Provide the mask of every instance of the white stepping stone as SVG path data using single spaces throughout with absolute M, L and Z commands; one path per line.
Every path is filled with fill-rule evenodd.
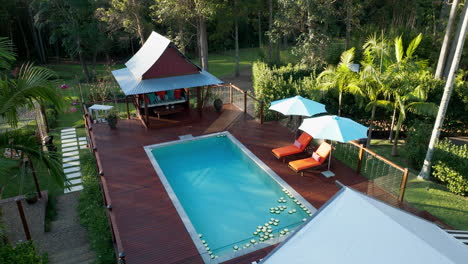
M 64 157 L 62 160 L 64 163 L 67 162 L 79 160 L 79 156 L 73 156 L 71 157 Z
M 88 146 L 86 145 L 80 145 L 80 149 L 88 149 Z
M 79 137 L 79 140 L 82 141 L 87 141 L 87 138 L 85 137 Z
M 66 168 L 62 171 L 64 171 L 64 173 L 68 173 L 80 171 L 80 167 L 69 167 L 71 168 Z
M 66 168 L 76 166 L 80 166 L 80 161 L 78 160 L 76 161 L 64 162 L 63 164 L 63 168 Z
M 63 147 L 62 152 L 66 152 L 73 151 L 78 149 L 78 147 L 74 146 L 72 147 L 64 148 Z
M 76 140 L 75 142 L 73 142 L 62 144 L 62 148 L 74 146 L 78 145 L 77 144 Z
M 63 134 L 61 134 L 62 139 L 63 137 L 67 137 L 68 135 L 69 138 L 73 138 L 77 136 L 75 132 L 71 133 Z
M 76 186 L 70 187 L 70 189 L 66 188 L 64 189 L 64 193 L 69 193 L 79 191 L 83 189 L 83 186 L 81 185 Z
M 87 145 L 87 142 L 85 141 L 81 141 L 80 140 L 79 145 Z
M 76 139 L 74 138 L 70 138 L 72 139 L 66 139 L 62 140 L 62 144 L 65 143 L 76 142 Z
M 69 184 L 71 185 L 75 185 L 83 183 L 82 182 L 81 178 L 75 178 L 77 179 L 69 180 Z
M 79 152 L 77 151 L 72 151 L 70 152 L 66 152 L 62 153 L 62 155 L 63 157 L 67 157 L 79 155 Z
M 74 173 L 66 174 L 66 178 L 69 179 L 77 178 L 81 177 L 81 172 L 76 172 Z
M 76 138 L 76 134 L 72 134 L 68 135 L 65 135 L 61 136 L 63 142 L 63 139 L 71 139 L 71 138 L 75 139 Z
M 75 131 L 77 129 L 75 128 L 69 128 L 65 129 L 62 129 L 61 132 Z

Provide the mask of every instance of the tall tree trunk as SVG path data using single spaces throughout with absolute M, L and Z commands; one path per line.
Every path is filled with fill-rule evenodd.
M 139 37 L 140 41 L 140 45 L 143 45 L 145 41 L 145 38 L 143 30 L 143 26 L 140 19 L 139 8 L 140 8 L 139 3 L 136 3 L 135 0 L 131 0 L 133 11 L 132 13 L 135 19 L 137 29 L 137 33 Z
M 28 22 L 33 40 L 34 44 L 40 63 L 44 64 L 45 62 L 45 57 L 44 59 L 43 54 L 41 51 L 41 46 L 40 46 L 36 28 L 35 28 L 33 19 L 30 8 L 29 6 L 26 6 L 28 15 Z
M 448 5 L 448 0 L 442 0 L 441 2 L 440 0 L 441 6 L 441 10 L 439 14 L 437 29 L 437 31 L 442 31 L 444 28 L 444 24 L 443 22 L 449 13 L 449 7 L 448 9 L 449 3 Z
M 395 135 L 393 143 L 391 155 L 393 156 L 397 156 L 398 154 L 398 144 L 399 134 L 403 120 L 402 114 L 400 113 L 396 127 L 395 131 Z
M 342 90 L 340 90 L 339 93 L 339 99 L 338 97 L 339 101 L 338 112 L 338 116 L 341 116 L 341 111 L 342 95 Z
M 21 35 L 25 46 L 26 56 L 26 57 L 29 62 L 30 58 L 30 50 L 26 36 L 24 30 L 22 23 L 22 21 L 18 18 L 17 20 Z
M 262 46 L 262 36 L 261 21 L 261 14 L 259 10 L 258 13 L 258 26 L 259 42 L 259 48 L 262 48 L 263 44 Z
M 351 24 L 351 9 L 352 5 L 351 1 L 353 0 L 346 0 L 346 37 L 345 46 L 345 50 L 348 50 L 350 46 L 350 42 Z
M 82 53 L 81 44 L 81 40 L 78 34 L 77 38 L 78 56 L 79 56 L 80 64 L 81 64 L 83 73 L 85 77 L 86 82 L 89 83 L 91 78 L 89 73 L 85 59 Z
M 443 72 L 447 53 L 448 51 L 449 45 L 449 41 L 453 25 L 454 20 L 455 20 L 457 8 L 458 6 L 458 0 L 453 0 L 452 6 L 450 12 L 449 19 L 447 25 L 446 30 L 443 41 L 439 57 L 435 74 L 435 78 L 439 80 Z
M 374 104 L 371 111 L 370 126 L 369 124 L 368 136 L 366 144 L 366 148 L 369 148 L 371 145 L 372 134 L 373 128 L 373 122 L 375 118 L 376 109 L 376 105 Z
M 455 35 L 455 37 L 452 42 L 451 44 L 450 53 L 445 65 L 443 73 L 443 78 L 447 78 L 448 77 L 451 66 L 454 59 L 455 52 L 457 48 L 457 44 L 461 35 L 462 26 L 463 22 L 463 18 L 464 18 L 467 12 L 467 8 L 466 7 L 467 3 L 465 3 L 465 7 L 464 7 L 461 15 L 460 18 Z
M 273 46 L 271 34 L 273 27 L 273 0 L 269 0 L 269 34 L 270 32 L 269 39 L 268 56 L 270 62 L 272 61 L 273 57 Z
M 204 17 L 200 16 L 198 19 L 199 42 L 201 66 L 203 70 L 208 70 L 208 50 L 207 33 L 206 22 Z
M 235 22 L 235 75 L 237 78 L 240 74 L 239 65 L 239 45 L 238 28 L 238 20 L 236 17 Z
M 434 151 L 435 144 L 439 137 L 440 133 L 449 103 L 452 91 L 456 73 L 457 72 L 462 53 L 464 44 L 466 38 L 468 25 L 468 16 L 466 10 L 468 8 L 468 4 L 465 4 L 464 9 L 464 16 L 460 20 L 462 23 L 460 34 L 461 34 L 458 38 L 458 42 L 456 45 L 456 49 L 454 59 L 450 68 L 448 77 L 444 89 L 443 97 L 442 97 L 438 112 L 434 126 L 425 159 L 421 170 L 418 176 L 424 178 L 429 178 L 430 174 L 432 159 Z
M 39 40 L 39 43 L 42 55 L 44 62 L 45 63 L 49 62 L 48 61 L 47 55 L 46 54 L 46 50 L 44 46 L 44 43 L 42 35 L 40 28 L 37 28 L 37 32 Z
M 388 141 L 390 143 L 392 143 L 393 139 L 394 131 L 395 121 L 396 117 L 397 107 L 396 103 L 395 103 L 393 112 L 391 124 L 389 136 Z

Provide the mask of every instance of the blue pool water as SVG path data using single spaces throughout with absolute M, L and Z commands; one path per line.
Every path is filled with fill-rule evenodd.
M 202 235 L 200 240 L 206 242 L 212 257 L 234 252 L 241 252 L 252 245 L 251 240 L 255 240 L 255 245 L 261 240 L 260 234 L 264 237 L 273 235 L 273 239 L 263 239 L 265 243 L 272 244 L 286 228 L 291 231 L 309 217 L 311 212 L 304 206 L 300 207 L 300 202 L 295 202 L 297 197 L 289 198 L 290 193 L 257 164 L 226 136 L 213 136 L 194 140 L 152 148 L 151 152 L 186 213 L 197 233 Z M 277 206 L 287 206 L 285 210 L 279 210 Z M 233 250 L 236 245 L 242 250 Z M 268 232 L 262 231 L 264 226 Z M 283 201 L 277 201 L 282 197 Z M 262 228 L 257 232 L 260 225 Z

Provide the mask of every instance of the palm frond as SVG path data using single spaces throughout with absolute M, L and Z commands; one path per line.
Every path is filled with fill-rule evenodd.
M 436 104 L 428 102 L 413 102 L 409 104 L 408 103 L 407 110 L 411 112 L 419 115 L 423 115 L 435 117 L 437 115 L 438 111 L 438 107 Z
M 409 58 L 411 58 L 422 40 L 422 33 L 421 33 L 411 41 L 406 51 L 406 56 Z
M 354 47 L 350 49 L 343 52 L 340 57 L 340 65 L 344 65 L 348 67 L 349 67 L 349 65 L 353 63 L 354 57 L 354 52 L 355 48 Z
M 395 55 L 397 62 L 401 62 L 403 58 L 404 50 L 403 45 L 403 41 L 401 36 L 397 37 L 396 37 L 394 41 L 395 51 Z
M 0 37 L 0 69 L 7 69 L 10 67 L 10 63 L 14 61 L 16 56 L 13 50 L 13 46 L 12 42 L 8 38 L 2 37 Z

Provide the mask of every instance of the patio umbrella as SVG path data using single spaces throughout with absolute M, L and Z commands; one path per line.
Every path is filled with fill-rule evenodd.
M 325 105 L 303 97 L 299 95 L 292 97 L 275 101 L 272 102 L 269 109 L 279 112 L 286 115 L 313 116 L 313 115 L 326 112 Z
M 305 119 L 299 128 L 299 129 L 304 131 L 311 135 L 312 137 L 341 142 L 346 142 L 367 137 L 367 132 L 368 128 L 348 118 L 341 117 L 333 115 L 327 115 L 318 117 Z M 327 177 L 334 176 L 333 172 L 330 171 L 331 153 L 328 164 L 328 171 L 321 173 Z

